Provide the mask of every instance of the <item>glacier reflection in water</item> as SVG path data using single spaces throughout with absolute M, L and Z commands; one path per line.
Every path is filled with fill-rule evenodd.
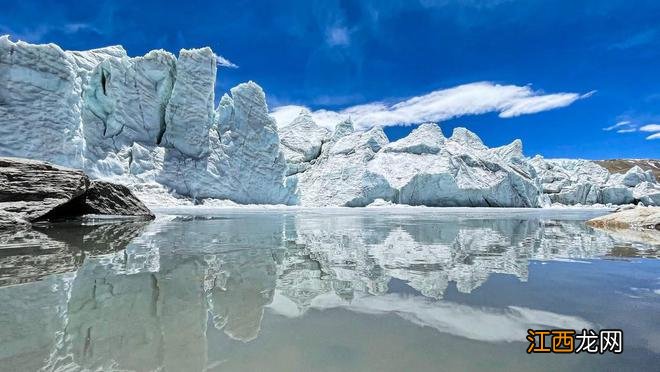
M 660 326 L 655 317 L 660 309 L 660 267 L 654 259 L 592 260 L 618 251 L 653 252 L 656 247 L 629 242 L 585 226 L 583 212 L 493 211 L 476 212 L 431 210 L 420 213 L 387 210 L 287 211 L 178 211 L 176 215 L 163 215 L 150 225 L 109 225 L 67 240 L 56 229 L 38 237 L 46 247 L 71 247 L 73 241 L 82 242 L 78 250 L 97 252 L 110 245 L 114 253 L 83 259 L 69 272 L 58 271 L 29 283 L 0 287 L 0 370 L 147 370 L 182 371 L 227 370 L 385 370 L 489 369 L 514 370 L 576 368 L 599 370 L 633 363 L 637 370 L 654 365 L 660 354 Z M 524 339 L 527 328 L 623 328 L 626 333 L 626 352 L 620 356 L 526 355 Z M 115 252 L 119 241 L 126 248 Z

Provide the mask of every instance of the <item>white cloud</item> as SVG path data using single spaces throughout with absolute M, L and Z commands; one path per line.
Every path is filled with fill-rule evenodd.
M 639 128 L 640 131 L 645 132 L 660 132 L 660 124 L 648 124 Z
M 81 31 L 90 30 L 100 34 L 101 32 L 100 30 L 89 24 L 85 23 L 71 23 L 64 25 L 62 28 L 64 32 L 69 34 L 73 34 L 77 33 Z
M 350 44 L 349 30 L 345 27 L 331 27 L 326 33 L 326 39 L 327 43 L 331 46 L 346 46 Z
M 648 140 L 660 139 L 660 124 L 648 124 L 639 128 L 639 131 L 646 132 L 655 132 L 645 138 Z
M 508 118 L 545 111 L 568 106 L 578 100 L 592 96 L 593 91 L 586 94 L 568 93 L 545 94 L 539 91 L 535 91 L 529 86 L 501 85 L 488 82 L 478 82 L 435 91 L 424 95 L 411 98 L 391 105 L 381 102 L 377 102 L 349 107 L 340 111 L 319 110 L 311 112 L 314 119 L 319 125 L 332 129 L 338 123 L 350 117 L 357 129 L 366 129 L 376 126 L 408 125 L 426 122 L 438 122 L 462 116 L 483 114 L 491 112 L 498 112 L 501 118 Z M 274 109 L 272 115 L 277 121 L 279 126 L 287 126 L 290 122 L 292 113 L 308 110 L 305 106 L 282 106 Z
M 291 123 L 296 117 L 302 113 L 307 112 L 308 114 L 309 110 L 303 106 L 291 105 L 287 105 L 285 106 L 280 106 L 274 109 L 270 114 L 276 121 L 279 127 L 283 127 Z
M 608 127 L 602 129 L 608 131 L 615 130 L 616 128 L 616 133 L 624 134 L 625 133 L 642 132 L 653 133 L 645 138 L 648 140 L 660 139 L 660 124 L 648 124 L 640 126 L 639 124 L 635 124 L 628 120 L 625 120 Z
M 528 114 L 536 113 L 556 108 L 568 106 L 578 99 L 587 98 L 593 95 L 596 91 L 592 91 L 583 95 L 578 95 L 574 93 L 564 93 L 534 96 L 520 99 L 513 103 L 511 107 L 503 111 L 498 115 L 502 118 L 508 118 Z
M 230 68 L 238 68 L 239 66 L 230 61 L 224 57 L 220 55 L 216 54 L 216 62 L 218 66 L 220 66 Z
M 610 131 L 624 126 L 628 127 L 631 126 L 631 122 L 627 120 L 623 121 L 621 121 L 611 126 L 602 129 L 605 131 Z
M 84 31 L 91 31 L 98 34 L 102 34 L 101 30 L 87 23 L 68 23 L 63 25 L 48 25 L 42 24 L 33 28 L 11 29 L 5 26 L 0 25 L 0 36 L 8 35 L 12 37 L 13 39 L 32 43 L 36 43 L 43 42 L 45 37 L 52 32 L 62 32 L 66 34 L 71 35 Z
M 608 49 L 619 50 L 624 50 L 628 49 L 633 48 L 643 47 L 654 42 L 656 40 L 657 32 L 655 29 L 650 29 L 633 35 L 617 43 L 611 44 Z

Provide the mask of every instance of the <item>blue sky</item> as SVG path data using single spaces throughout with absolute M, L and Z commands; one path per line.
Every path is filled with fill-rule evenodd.
M 4 3 L 0 19 L 0 33 L 31 42 L 54 42 L 66 49 L 80 50 L 121 43 L 131 55 L 141 55 L 152 49 L 162 48 L 176 53 L 181 48 L 208 46 L 239 67 L 219 69 L 217 89 L 218 96 L 240 82 L 254 80 L 265 89 L 271 109 L 289 105 L 304 106 L 319 114 L 350 112 L 364 116 L 364 126 L 387 123 L 386 133 L 393 139 L 407 134 L 415 125 L 392 125 L 395 120 L 413 123 L 431 118 L 438 119 L 446 135 L 456 126 L 465 126 L 477 133 L 490 146 L 498 146 L 522 138 L 527 156 L 539 153 L 549 157 L 580 157 L 594 159 L 621 157 L 660 157 L 660 137 L 660 125 L 660 30 L 660 1 L 516 1 L 512 0 L 326 1 L 178 1 L 169 6 L 163 1 L 89 1 L 56 1 L 20 1 Z

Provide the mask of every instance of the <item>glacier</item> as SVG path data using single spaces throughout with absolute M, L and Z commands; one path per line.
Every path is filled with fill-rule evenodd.
M 187 203 L 200 204 L 215 199 L 241 204 L 279 204 L 317 207 L 338 206 L 358 207 L 378 203 L 454 207 L 545 207 L 556 205 L 630 204 L 660 205 L 660 187 L 652 173 L 636 167 L 623 174 L 610 174 L 605 168 L 586 160 L 525 157 L 520 139 L 498 148 L 488 148 L 475 133 L 457 127 L 448 138 L 436 123 L 422 124 L 406 137 L 391 143 L 379 126 L 366 131 L 355 130 L 350 119 L 337 124 L 332 132 L 316 124 L 309 112 L 302 111 L 291 123 L 278 123 L 270 116 L 264 90 L 254 82 L 240 83 L 216 101 L 217 57 L 210 48 L 182 49 L 177 56 L 159 49 L 138 57 L 130 57 L 120 45 L 85 51 L 66 51 L 54 44 L 33 45 L 1 36 L 0 43 L 0 156 L 36 159 L 84 170 L 90 177 L 124 184 L 150 205 Z

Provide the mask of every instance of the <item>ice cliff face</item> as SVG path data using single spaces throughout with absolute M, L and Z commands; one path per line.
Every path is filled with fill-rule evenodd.
M 290 126 L 285 127 L 287 143 L 297 143 L 297 148 L 302 148 L 304 142 L 316 157 L 302 157 L 302 151 L 284 151 L 289 167 L 289 179 L 295 179 L 302 205 L 317 206 L 365 206 L 379 199 L 398 204 L 437 206 L 532 207 L 548 206 L 552 204 L 575 205 L 643 203 L 647 205 L 658 205 L 660 187 L 650 171 L 645 172 L 638 167 L 630 169 L 626 174 L 611 174 L 604 168 L 590 161 L 573 159 L 545 159 L 539 156 L 530 159 L 524 156 L 520 139 L 495 149 L 486 147 L 477 135 L 464 128 L 456 128 L 451 137 L 446 138 L 435 123 L 422 124 L 406 137 L 391 143 L 379 127 L 365 132 L 354 132 L 350 121 L 338 124 L 333 134 L 323 132 L 306 113 L 301 113 Z
M 107 178 L 138 187 L 152 186 L 142 191 L 168 190 L 193 198 L 215 198 L 230 199 L 240 203 L 295 203 L 297 199 L 292 187 L 285 186 L 286 164 L 279 148 L 279 138 L 274 120 L 269 117 L 263 91 L 254 83 L 241 84 L 231 90 L 231 95 L 225 95 L 216 110 L 214 106 L 214 92 L 216 76 L 216 56 L 209 48 L 181 50 L 178 57 L 164 51 L 152 51 L 142 57 L 129 58 L 120 46 L 81 52 L 67 52 L 52 44 L 38 45 L 10 41 L 5 35 L 0 41 L 0 155 L 34 158 L 83 169 L 95 178 Z
M 603 167 L 593 162 L 575 159 L 544 159 L 538 155 L 530 161 L 538 172 L 543 193 L 547 195 L 551 202 L 567 205 L 573 205 L 578 204 L 587 205 L 599 203 L 624 204 L 639 202 L 649 205 L 656 205 L 660 196 L 658 184 L 652 172 L 648 171 L 644 172 L 640 167 L 634 167 L 624 174 L 611 174 Z
M 424 124 L 410 134 L 407 138 L 393 143 L 375 158 L 370 167 L 387 178 L 390 184 L 397 188 L 397 202 L 414 205 L 463 206 L 462 205 L 508 207 L 516 206 L 533 207 L 539 206 L 539 193 L 535 183 L 535 171 L 517 157 L 503 157 L 496 151 L 490 151 L 475 134 L 463 128 L 457 128 L 449 139 L 445 139 L 438 126 L 434 124 Z M 405 166 L 397 167 L 398 162 Z
M 152 51 L 141 57 L 129 58 L 122 47 L 110 47 L 80 52 L 64 51 L 54 44 L 38 45 L 11 41 L 5 35 L 0 42 L 0 156 L 26 157 L 82 169 L 92 176 L 126 184 L 143 197 L 170 192 L 196 200 L 207 198 L 227 199 L 240 203 L 296 204 L 308 206 L 365 206 L 377 200 L 410 205 L 455 206 L 537 207 L 552 204 L 622 204 L 636 202 L 656 206 L 660 201 L 660 188 L 652 174 L 633 167 L 626 175 L 613 174 L 592 162 L 523 157 L 521 141 L 517 140 L 506 146 L 490 149 L 472 132 L 460 127 L 447 139 L 434 123 L 422 125 L 405 138 L 391 143 L 379 127 L 365 132 L 355 131 L 350 121 L 339 123 L 333 133 L 318 126 L 307 112 L 303 112 L 289 125 L 279 129 L 269 114 L 263 90 L 253 82 L 241 84 L 223 96 L 215 108 L 216 56 L 210 48 L 181 50 L 178 56 L 162 50 Z
M 319 156 L 311 161 L 313 165 L 291 177 L 296 179 L 302 204 L 314 206 L 340 205 L 345 206 L 363 206 L 380 199 L 401 204 L 439 206 L 489 206 L 510 207 L 514 206 L 535 207 L 540 206 L 541 198 L 534 168 L 523 158 L 519 141 L 497 149 L 488 149 L 475 134 L 463 128 L 457 128 L 451 138 L 445 138 L 437 125 L 430 123 L 421 125 L 408 136 L 390 144 L 380 127 L 366 132 L 352 132 L 352 127 L 348 121 L 339 125 L 333 134 L 316 142 L 322 144 Z M 289 163 L 298 164 L 296 155 L 284 152 Z M 299 139 L 305 138 L 305 132 L 300 132 Z M 318 133 L 318 128 L 310 128 L 313 132 Z
M 214 90 L 216 75 L 216 57 L 209 47 L 203 49 L 193 50 L 181 50 L 176 65 L 175 81 L 165 114 L 166 129 L 164 134 L 166 145 L 170 145 L 186 156 L 195 159 L 203 158 L 209 151 L 209 132 L 214 122 Z

